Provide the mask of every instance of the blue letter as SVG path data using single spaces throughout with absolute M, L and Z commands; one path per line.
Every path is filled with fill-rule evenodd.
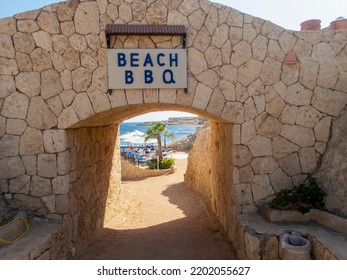
M 131 53 L 130 56 L 130 63 L 131 67 L 137 67 L 140 65 L 137 62 L 139 61 L 139 57 L 138 59 L 139 53 Z
M 165 84 L 167 84 L 176 83 L 174 79 L 174 76 L 172 71 L 168 69 L 166 69 L 163 73 L 163 80 Z M 169 74 L 168 77 L 169 75 L 169 79 L 166 79 L 167 73 Z
M 144 79 L 146 84 L 151 84 L 153 81 L 153 74 L 151 70 L 145 70 L 144 73 Z
M 130 70 L 125 70 L 125 84 L 132 84 L 134 81 L 133 72 Z
M 127 62 L 126 61 L 126 57 L 124 53 L 119 53 L 117 54 L 118 58 L 118 67 L 122 67 L 126 66 Z
M 154 66 L 151 58 L 150 53 L 147 53 L 146 58 L 145 58 L 143 66 L 146 67 L 148 63 L 149 65 L 150 63 L 151 68 L 152 67 Z
M 163 53 L 159 53 L 157 56 L 157 62 L 159 66 L 165 66 L 165 63 L 161 62 L 160 57 L 165 57 L 165 54 Z
M 170 67 L 171 67 L 173 66 L 173 62 L 175 62 L 176 66 L 175 64 L 175 67 L 178 67 L 178 55 L 176 52 L 174 55 L 175 57 L 173 58 L 173 54 L 170 54 L 169 57 L 170 63 Z

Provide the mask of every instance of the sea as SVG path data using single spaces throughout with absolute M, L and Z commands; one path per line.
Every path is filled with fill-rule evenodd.
M 168 131 L 174 135 L 175 137 L 176 138 L 172 139 L 168 137 L 167 136 L 165 140 L 167 145 L 173 142 L 174 142 L 186 137 L 190 134 L 191 134 L 195 133 L 196 127 L 197 126 L 191 125 L 167 125 L 166 127 Z M 122 135 L 132 131 L 137 130 L 142 132 L 146 132 L 149 127 L 149 126 L 138 125 L 141 123 L 139 122 L 124 122 L 120 124 L 120 135 Z M 121 140 L 121 147 L 127 147 L 129 143 Z M 162 139 L 162 143 L 164 146 L 164 139 Z

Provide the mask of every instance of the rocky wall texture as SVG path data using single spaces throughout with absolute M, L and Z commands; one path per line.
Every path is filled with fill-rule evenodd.
M 72 223 L 73 233 L 72 239 L 76 248 L 81 247 L 94 237 L 95 232 L 103 226 L 104 222 L 112 218 L 117 206 L 117 200 L 120 190 L 120 156 L 118 132 L 118 125 L 104 127 L 71 129 L 68 132 L 69 141 L 71 149 L 71 162 L 70 185 L 68 195 L 60 198 L 64 201 L 64 208 L 58 209 Z
M 302 182 L 306 175 L 315 171 L 329 141 L 331 123 L 340 116 L 347 102 L 347 30 L 331 30 L 296 32 L 286 30 L 267 21 L 244 14 L 234 9 L 204 0 L 125 0 L 71 0 L 0 20 L 0 190 L 11 203 L 40 216 L 62 218 L 66 211 L 66 202 L 71 203 L 72 192 L 66 181 L 75 181 L 69 172 L 72 162 L 66 135 L 67 128 L 90 127 L 105 127 L 143 113 L 160 110 L 180 110 L 198 114 L 216 123 L 233 123 L 233 133 L 226 134 L 234 154 L 231 160 L 218 153 L 230 168 L 227 174 L 233 174 L 233 181 L 228 190 L 231 194 L 228 207 L 236 208 L 237 213 L 254 212 L 256 203 L 271 196 L 280 190 Z M 181 24 L 187 28 L 188 80 L 187 94 L 182 89 L 114 90 L 108 95 L 106 37 L 104 32 L 106 24 Z M 115 36 L 111 38 L 111 48 L 179 48 L 183 45 L 179 37 L 152 36 Z M 286 55 L 296 56 L 296 64 L 286 64 Z M 220 138 L 221 132 L 217 129 L 212 137 Z M 88 216 L 80 227 L 88 227 Z M 218 192 L 225 193 L 224 184 Z M 99 218 L 90 217 L 94 222 Z
M 347 129 L 346 125 L 347 121 L 347 112 L 346 109 L 340 118 L 333 122 L 332 127 L 331 138 L 328 144 L 327 149 L 322 159 L 322 164 L 319 170 L 315 174 L 320 184 L 327 194 L 326 204 L 326 208 L 330 211 L 338 214 L 347 217 L 347 203 L 346 205 L 347 197 L 347 165 L 346 161 L 347 155 Z

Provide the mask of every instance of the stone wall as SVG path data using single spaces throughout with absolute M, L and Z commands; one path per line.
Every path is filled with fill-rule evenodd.
M 333 122 L 332 127 L 331 138 L 328 144 L 327 149 L 323 157 L 321 166 L 315 174 L 319 183 L 326 192 L 327 193 L 326 204 L 327 209 L 332 212 L 347 217 L 347 203 L 346 205 L 347 197 L 347 165 L 346 161 L 347 155 L 347 129 L 346 125 L 347 121 L 347 112 L 346 109 L 341 117 Z
M 132 164 L 122 159 L 121 164 L 121 179 L 126 181 L 129 180 L 137 180 L 144 179 L 149 177 L 162 176 L 160 175 L 170 174 L 174 173 L 174 166 L 173 166 L 169 169 L 159 170 L 143 169 Z
M 95 231 L 103 226 L 104 222 L 112 218 L 117 206 L 117 200 L 120 190 L 120 153 L 118 133 L 118 125 L 93 128 L 81 128 L 68 130 L 68 136 L 71 149 L 70 151 L 71 157 L 70 185 L 68 195 L 62 197 L 65 208 L 59 210 L 72 224 L 73 232 L 72 239 L 76 248 L 82 246 L 94 237 Z
M 211 191 L 212 196 L 221 197 L 216 202 L 225 206 L 216 207 L 226 222 L 234 219 L 233 212 L 244 213 L 255 210 L 256 203 L 271 196 L 280 190 L 301 182 L 307 174 L 315 171 L 328 143 L 332 121 L 339 117 L 347 102 L 347 30 L 328 30 L 300 32 L 288 31 L 267 21 L 244 14 L 234 9 L 204 0 L 155 0 L 151 1 L 71 0 L 0 20 L 0 191 L 14 205 L 26 209 L 36 215 L 59 219 L 69 217 L 82 229 L 97 226 L 100 217 L 90 217 L 77 211 L 71 217 L 66 215 L 67 209 L 84 209 L 84 203 L 73 190 L 84 188 L 75 184 L 71 189 L 67 182 L 84 182 L 97 167 L 83 165 L 80 159 L 75 159 L 84 169 L 75 179 L 69 169 L 75 155 L 83 156 L 79 149 L 71 154 L 66 130 L 90 127 L 90 131 L 97 131 L 97 127 L 106 127 L 143 113 L 161 110 L 178 110 L 197 114 L 217 124 L 211 134 L 212 140 L 234 150 L 225 155 L 215 147 L 216 157 L 211 164 L 231 168 L 213 178 L 214 182 L 221 182 L 220 190 Z M 105 25 L 112 24 L 181 24 L 187 28 L 188 78 L 187 94 L 181 89 L 114 90 L 108 95 Z M 155 36 L 112 36 L 111 48 L 182 48 L 181 37 Z M 296 56 L 296 64 L 286 64 L 286 57 L 289 53 Z M 101 180 L 118 177 L 103 172 Z M 227 126 L 233 126 L 233 133 L 224 133 Z M 107 139 L 100 139 L 100 146 L 106 147 Z M 74 138 L 74 133 L 86 135 L 76 129 L 69 137 Z M 89 146 L 81 140 L 78 148 Z M 223 201 L 222 195 L 227 193 L 227 201 Z

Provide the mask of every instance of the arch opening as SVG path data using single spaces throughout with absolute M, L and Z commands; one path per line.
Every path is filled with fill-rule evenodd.
M 139 113 L 168 110 L 188 112 L 204 116 L 211 124 L 210 133 L 210 141 L 205 148 L 205 160 L 192 163 L 185 181 L 188 186 L 199 193 L 207 202 L 226 233 L 231 236 L 233 231 L 234 211 L 233 191 L 232 158 L 232 145 L 231 141 L 233 125 L 217 118 L 192 108 L 188 109 L 169 104 L 154 104 L 141 106 L 130 106 L 97 114 L 90 118 L 67 129 L 67 135 L 69 140 L 71 163 L 69 201 L 70 206 L 68 215 L 72 218 L 74 225 L 74 242 L 76 247 L 81 247 L 91 239 L 96 231 L 106 223 L 114 218 L 118 210 L 120 194 L 122 189 L 121 180 L 121 171 L 120 134 L 119 125 L 124 120 L 139 115 Z M 204 165 L 208 165 L 209 172 L 205 174 L 198 171 L 204 169 Z M 202 177 L 205 184 L 200 184 Z

